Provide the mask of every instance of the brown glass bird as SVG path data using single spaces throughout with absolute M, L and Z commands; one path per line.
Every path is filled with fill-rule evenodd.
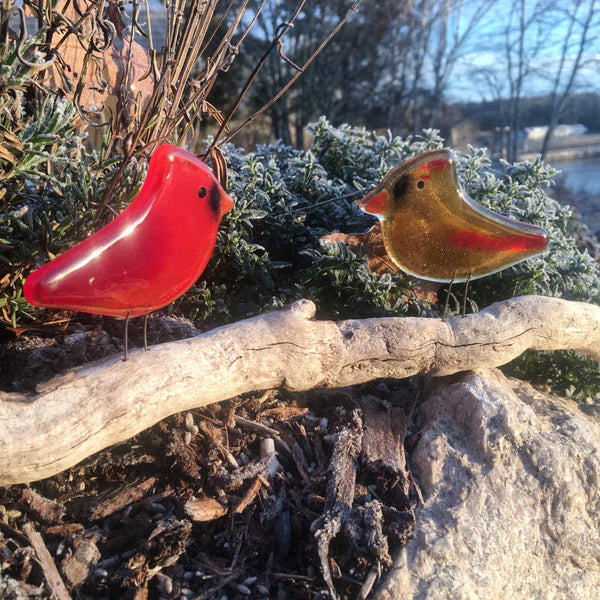
M 418 155 L 390 171 L 376 188 L 359 202 L 359 207 L 365 212 L 375 215 L 380 219 L 386 251 L 393 262 L 403 271 L 418 278 L 440 282 L 462 282 L 486 276 L 544 252 L 548 244 L 548 234 L 543 228 L 500 215 L 478 204 L 463 191 L 458 181 L 453 155 L 449 150 L 435 150 Z

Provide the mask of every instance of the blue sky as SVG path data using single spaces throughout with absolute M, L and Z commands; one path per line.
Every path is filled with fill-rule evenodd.
M 457 64 L 448 88 L 448 100 L 488 100 L 494 97 L 493 85 L 503 86 L 508 93 L 507 62 L 505 47 L 505 33 L 513 4 L 513 0 L 498 0 L 479 23 L 477 34 L 470 38 Z M 525 49 L 532 55 L 530 62 L 532 73 L 525 79 L 524 88 L 525 95 L 541 95 L 551 91 L 552 82 L 562 50 L 562 45 L 568 30 L 568 18 L 558 10 L 541 11 L 541 25 L 530 28 L 525 38 Z M 600 91 L 600 7 L 595 8 L 599 12 L 594 19 L 590 38 L 574 91 Z M 537 6 L 541 6 L 544 0 L 526 0 L 526 18 Z M 582 19 L 586 16 L 590 0 L 583 0 L 579 12 Z M 568 56 L 566 71 L 573 64 L 576 49 L 574 44 Z M 480 3 L 467 0 L 464 21 L 468 20 L 469 10 Z M 559 6 L 567 9 L 574 3 L 564 0 Z M 578 42 L 580 29 L 576 28 L 574 39 Z M 513 12 L 513 23 L 518 24 L 518 16 Z M 516 26 L 511 39 L 516 43 Z M 541 38 L 541 45 L 536 52 L 535 47 Z

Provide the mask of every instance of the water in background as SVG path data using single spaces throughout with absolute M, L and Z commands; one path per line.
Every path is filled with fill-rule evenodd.
M 556 198 L 563 203 L 575 206 L 581 218 L 581 222 L 587 226 L 590 232 L 600 236 L 600 156 L 564 160 L 546 161 L 562 172 L 554 178 L 559 184 L 559 188 L 565 188 L 566 196 L 558 189 L 551 187 L 548 191 L 549 195 Z
M 565 160 L 560 160 L 546 161 L 550 164 L 562 172 L 557 178 L 564 178 L 564 186 L 573 192 L 579 192 L 584 191 L 596 195 L 600 195 L 600 157 L 588 157 Z

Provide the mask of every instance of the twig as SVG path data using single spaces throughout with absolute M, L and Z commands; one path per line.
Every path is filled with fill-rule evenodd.
M 347 193 L 337 197 L 332 198 L 307 206 L 299 208 L 292 210 L 292 214 L 305 213 L 309 211 L 325 205 L 343 200 L 349 199 L 362 194 L 365 194 L 369 191 L 361 190 L 355 190 L 355 191 Z
M 357 600 L 366 600 L 376 580 L 380 573 L 379 565 L 377 565 L 372 567 L 365 580 L 357 597 Z
M 256 112 L 246 120 L 224 139 L 220 143 L 220 145 L 227 143 L 234 137 L 245 127 L 261 115 L 283 96 L 294 84 L 297 80 L 322 51 L 331 40 L 335 36 L 350 17 L 357 9 L 362 0 L 358 0 L 350 9 L 344 18 L 338 24 L 317 49 L 307 60 L 304 64 L 280 91 Z
M 253 70 L 229 112 L 220 127 L 207 150 L 201 159 L 205 160 L 217 142 L 233 116 L 260 71 L 266 62 L 268 57 L 274 48 L 281 45 L 281 41 L 284 36 L 291 27 L 305 3 L 307 0 L 301 0 L 295 12 L 290 21 L 280 24 L 276 29 L 272 40 L 261 58 Z
M 23 525 L 23 530 L 27 536 L 29 542 L 35 551 L 49 587 L 52 593 L 60 600 L 71 600 L 71 597 L 53 560 L 40 534 L 35 530 L 29 521 Z
M 236 580 L 242 571 L 242 569 L 239 569 L 232 574 L 225 577 L 219 583 L 208 590 L 197 596 L 197 600 L 208 600 L 215 597 L 214 594 L 221 589 L 230 583 Z

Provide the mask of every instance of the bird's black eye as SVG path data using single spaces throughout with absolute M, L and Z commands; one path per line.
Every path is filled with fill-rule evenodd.
M 402 175 L 395 183 L 393 187 L 393 197 L 396 204 L 401 203 L 405 198 L 406 193 L 410 182 L 408 177 Z
M 200 187 L 200 188 L 198 191 L 198 196 L 201 198 L 205 198 L 207 194 L 207 189 L 204 187 Z
M 417 188 L 419 189 L 423 189 L 425 186 L 425 181 L 423 180 L 419 180 L 417 183 Z

